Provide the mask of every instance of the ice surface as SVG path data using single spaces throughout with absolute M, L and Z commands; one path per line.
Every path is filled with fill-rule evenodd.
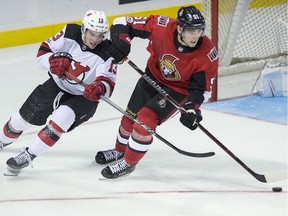
M 98 150 L 105 150 L 114 146 L 115 138 L 121 114 L 103 101 L 92 119 L 75 130 L 68 134 L 64 134 L 56 145 L 48 152 L 34 160 L 34 168 L 25 168 L 19 177 L 0 177 L 0 211 L 3 216 L 27 215 L 56 216 L 74 216 L 107 215 L 128 216 L 132 215 L 183 216 L 287 216 L 287 181 L 269 184 L 259 182 L 230 157 L 200 130 L 190 131 L 180 124 L 178 115 L 168 121 L 157 129 L 158 133 L 176 146 L 186 151 L 197 152 L 215 151 L 216 155 L 210 158 L 201 159 L 187 157 L 179 154 L 155 138 L 153 144 L 144 158 L 130 176 L 112 180 L 101 180 L 100 172 L 103 167 L 95 164 L 94 157 Z M 202 110 L 204 118 L 202 124 L 227 147 L 254 171 L 261 174 L 266 174 L 279 171 L 287 171 L 287 125 L 268 122 L 206 109 Z M 4 125 L 9 118 L 21 105 L 36 86 L 48 78 L 46 72 L 36 70 L 35 57 L 39 44 L 24 46 L 0 50 L 1 82 L 0 88 L 1 102 L 0 124 Z M 117 86 L 111 100 L 124 109 L 139 75 L 130 66 L 125 63 L 119 66 Z M 11 157 L 17 155 L 20 150 L 31 143 L 42 127 L 33 127 L 22 135 L 20 139 L 0 153 L 0 169 L 3 173 L 6 168 L 6 160 Z M 147 42 L 133 42 L 133 49 L 130 57 L 139 67 L 144 69 L 147 55 L 144 48 Z M 283 192 L 279 193 L 272 192 L 272 187 L 283 187 Z

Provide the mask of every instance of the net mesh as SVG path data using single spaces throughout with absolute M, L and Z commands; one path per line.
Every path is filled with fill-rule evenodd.
M 220 66 L 226 66 L 238 63 L 248 62 L 284 56 L 287 58 L 287 45 L 288 19 L 287 13 L 288 9 L 286 0 L 219 0 L 218 33 L 218 39 L 219 61 Z M 206 20 L 206 34 L 211 38 L 211 24 L 212 20 L 211 13 L 211 0 L 203 0 L 201 10 Z

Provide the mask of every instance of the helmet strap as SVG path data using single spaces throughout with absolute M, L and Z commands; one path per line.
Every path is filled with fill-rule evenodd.
M 182 26 L 181 28 L 180 26 L 181 30 L 180 28 L 180 34 L 178 31 L 178 33 L 180 37 L 181 42 L 182 42 L 188 47 L 190 46 L 184 41 L 182 36 L 183 30 Z

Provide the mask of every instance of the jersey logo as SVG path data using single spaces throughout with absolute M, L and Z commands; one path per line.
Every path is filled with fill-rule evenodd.
M 169 22 L 169 17 L 161 16 L 159 16 L 158 19 L 158 23 L 156 23 L 160 26 L 166 27 L 168 22 Z
M 164 78 L 170 81 L 177 81 L 181 79 L 181 77 L 174 63 L 175 61 L 180 60 L 174 56 L 170 54 L 164 54 L 161 60 L 160 61 L 160 69 Z
M 215 47 L 214 48 L 213 47 L 207 55 L 211 62 L 212 62 L 218 59 L 218 52 Z
M 73 75 L 79 79 L 79 80 L 83 81 L 85 77 L 85 72 L 88 72 L 90 69 L 90 67 L 86 65 L 87 66 L 82 66 L 80 62 L 73 61 L 70 66 L 68 71 Z M 71 84 L 79 84 L 73 80 L 66 77 L 66 80 Z

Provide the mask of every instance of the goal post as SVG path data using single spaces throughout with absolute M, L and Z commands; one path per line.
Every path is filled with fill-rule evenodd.
M 275 63 L 275 62 L 287 65 L 287 46 L 288 18 L 287 13 L 288 9 L 286 0 L 202 0 L 201 9 L 206 21 L 206 35 L 212 39 L 219 51 L 219 63 L 218 78 L 214 84 L 210 101 L 218 101 L 220 88 L 219 83 L 219 79 L 224 76 L 229 76 L 234 74 L 247 73 L 248 77 L 250 72 L 260 72 L 267 62 Z

